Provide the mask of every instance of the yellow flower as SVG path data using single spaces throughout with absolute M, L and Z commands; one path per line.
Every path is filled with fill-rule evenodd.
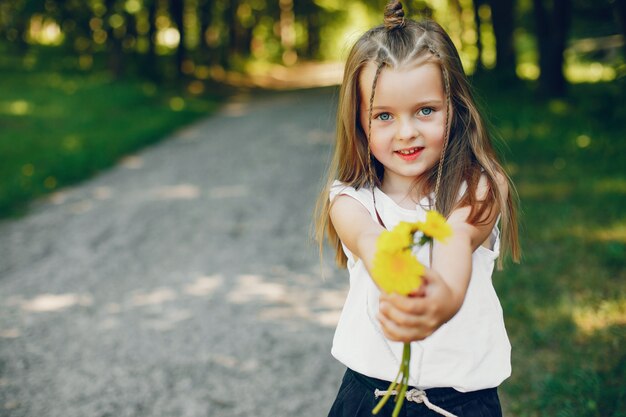
M 385 230 L 381 233 L 376 241 L 377 251 L 382 251 L 392 253 L 401 251 L 409 248 L 413 243 L 413 234 L 417 229 L 415 224 L 405 222 L 401 222 L 390 231 Z
M 387 293 L 396 293 L 402 295 L 407 295 L 418 288 L 422 282 L 421 276 L 424 271 L 424 267 L 415 257 L 410 250 L 406 250 L 395 252 L 387 252 L 378 250 L 376 253 L 373 261 L 372 278 L 381 289 Z
M 419 222 L 418 225 L 419 229 L 427 236 L 439 241 L 444 242 L 452 235 L 452 229 L 443 216 L 436 211 L 432 210 L 427 212 L 425 222 Z

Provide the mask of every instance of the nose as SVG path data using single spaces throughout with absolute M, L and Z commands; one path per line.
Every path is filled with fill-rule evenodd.
M 412 118 L 400 118 L 398 125 L 398 128 L 396 134 L 397 139 L 402 140 L 410 140 L 416 138 L 418 134 L 417 128 L 415 122 Z

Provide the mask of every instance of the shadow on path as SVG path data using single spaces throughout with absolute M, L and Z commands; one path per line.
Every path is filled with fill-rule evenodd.
M 339 384 L 342 368 L 329 354 L 332 335 L 346 291 L 347 279 L 333 268 L 329 260 L 324 263 L 326 281 L 321 278 L 319 257 L 308 237 L 312 210 L 329 156 L 334 120 L 334 89 L 324 89 L 250 97 L 239 96 L 225 106 L 219 114 L 188 127 L 162 143 L 123 160 L 117 167 L 76 187 L 63 190 L 36 204 L 26 218 L 0 223 L 0 416 L 273 416 L 325 416 Z

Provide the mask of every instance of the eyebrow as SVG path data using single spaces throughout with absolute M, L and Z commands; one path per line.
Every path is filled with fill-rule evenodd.
M 425 100 L 421 102 L 417 103 L 415 107 L 421 107 L 431 105 L 441 105 L 445 102 L 443 100 L 435 99 L 431 100 Z M 371 108 L 373 109 L 371 110 L 375 110 L 388 109 L 393 108 L 393 106 L 375 106 Z

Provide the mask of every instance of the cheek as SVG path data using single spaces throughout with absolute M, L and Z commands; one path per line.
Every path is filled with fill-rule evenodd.
M 372 154 L 376 159 L 380 161 L 384 158 L 388 151 L 388 147 L 386 143 L 385 142 L 380 140 L 376 140 L 376 138 L 372 138 L 370 145 L 370 149 Z
M 445 119 L 439 123 L 433 124 L 428 127 L 426 136 L 428 141 L 430 142 L 432 146 L 438 146 L 436 145 L 442 146 L 444 141 L 445 133 Z

